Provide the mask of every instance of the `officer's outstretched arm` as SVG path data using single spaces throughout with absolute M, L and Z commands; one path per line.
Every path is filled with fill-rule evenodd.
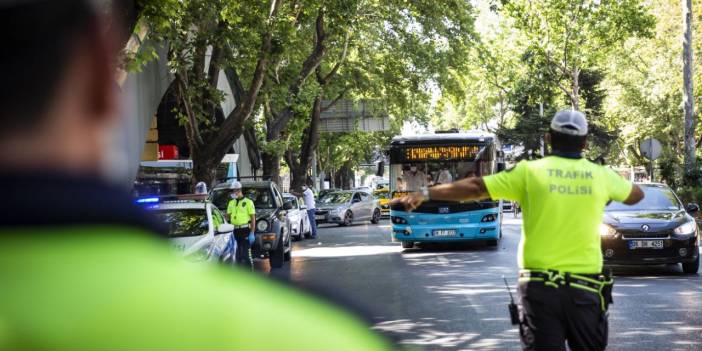
M 489 198 L 489 194 L 482 178 L 480 177 L 469 177 L 448 184 L 438 185 L 428 189 L 429 193 L 429 198 L 433 200 L 450 201 L 462 201 L 479 200 Z
M 643 199 L 644 198 L 644 194 L 640 187 L 639 186 L 634 184 L 630 193 L 626 200 L 623 203 L 627 205 L 632 205 L 637 203 Z
M 482 178 L 476 177 L 469 177 L 452 183 L 439 185 L 432 187 L 428 189 L 429 199 L 445 201 L 464 201 L 477 200 L 489 198 L 489 194 Z M 418 192 L 414 192 L 404 197 L 392 200 L 390 205 L 402 204 L 408 210 L 413 210 L 423 203 L 428 200 L 425 196 Z

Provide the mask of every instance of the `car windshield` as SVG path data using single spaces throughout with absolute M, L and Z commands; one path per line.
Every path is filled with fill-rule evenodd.
M 378 192 L 374 194 L 375 197 L 379 199 L 389 199 L 389 192 Z
M 681 206 L 678 200 L 674 194 L 670 189 L 662 187 L 646 186 L 640 186 L 646 196 L 638 203 L 633 205 L 626 205 L 620 202 L 616 202 L 612 201 L 605 209 L 605 211 L 663 211 L 680 210 Z
M 329 193 L 323 195 L 318 201 L 321 204 L 328 204 L 345 203 L 349 201 L 353 193 L 345 192 L 333 192 Z
M 284 203 L 286 204 L 290 204 L 291 208 L 293 209 L 297 209 L 297 202 L 295 198 L 296 197 L 288 196 L 284 196 Z
M 180 209 L 178 210 L 159 210 L 153 211 L 160 223 L 164 223 L 168 229 L 168 235 L 171 237 L 182 237 L 206 235 L 209 230 L 207 215 L 204 209 Z
M 243 188 L 243 195 L 254 201 L 255 209 L 267 209 L 274 208 L 273 196 L 268 188 Z M 217 189 L 212 191 L 211 198 L 212 203 L 223 211 L 225 212 L 231 199 L 231 189 L 221 188 L 223 189 Z
M 269 188 L 244 188 L 243 190 L 244 196 L 249 198 L 249 199 L 253 200 L 256 209 L 270 209 L 275 207 L 275 203 L 271 192 Z

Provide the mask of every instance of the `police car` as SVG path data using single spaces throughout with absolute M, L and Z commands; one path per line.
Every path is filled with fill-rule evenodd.
M 140 198 L 136 200 L 137 204 L 144 205 L 146 209 L 154 214 L 160 222 L 166 226 L 171 244 L 178 252 L 192 261 L 210 261 L 233 262 L 236 245 L 233 235 L 234 227 L 226 221 L 220 210 L 210 202 L 206 200 L 206 196 L 187 195 L 185 196 L 157 197 Z

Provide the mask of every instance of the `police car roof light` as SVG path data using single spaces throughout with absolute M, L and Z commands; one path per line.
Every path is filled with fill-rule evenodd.
M 147 197 L 145 198 L 141 198 L 136 200 L 136 203 L 139 204 L 156 203 L 160 202 L 160 198 L 158 197 Z

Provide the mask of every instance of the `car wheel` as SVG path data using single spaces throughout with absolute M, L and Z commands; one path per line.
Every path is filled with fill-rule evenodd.
M 347 211 L 345 214 L 343 221 L 340 225 L 343 226 L 350 226 L 353 222 L 353 214 L 351 211 Z
M 402 248 L 406 249 L 410 249 L 414 247 L 414 242 L 404 241 L 402 243 L 401 241 L 402 247 Z
M 371 223 L 376 224 L 378 224 L 380 220 L 380 211 L 377 209 L 376 208 L 372 216 Z
M 682 268 L 684 273 L 689 274 L 697 274 L 699 269 L 699 254 L 695 260 L 695 261 L 687 263 L 682 263 Z
M 280 268 L 283 266 L 285 259 L 285 249 L 282 237 L 283 237 L 282 232 L 277 246 L 274 250 L 270 252 L 269 257 L 269 261 L 272 268 Z
M 499 242 L 499 239 L 490 239 L 492 240 L 487 240 L 487 246 L 492 247 L 497 247 Z

